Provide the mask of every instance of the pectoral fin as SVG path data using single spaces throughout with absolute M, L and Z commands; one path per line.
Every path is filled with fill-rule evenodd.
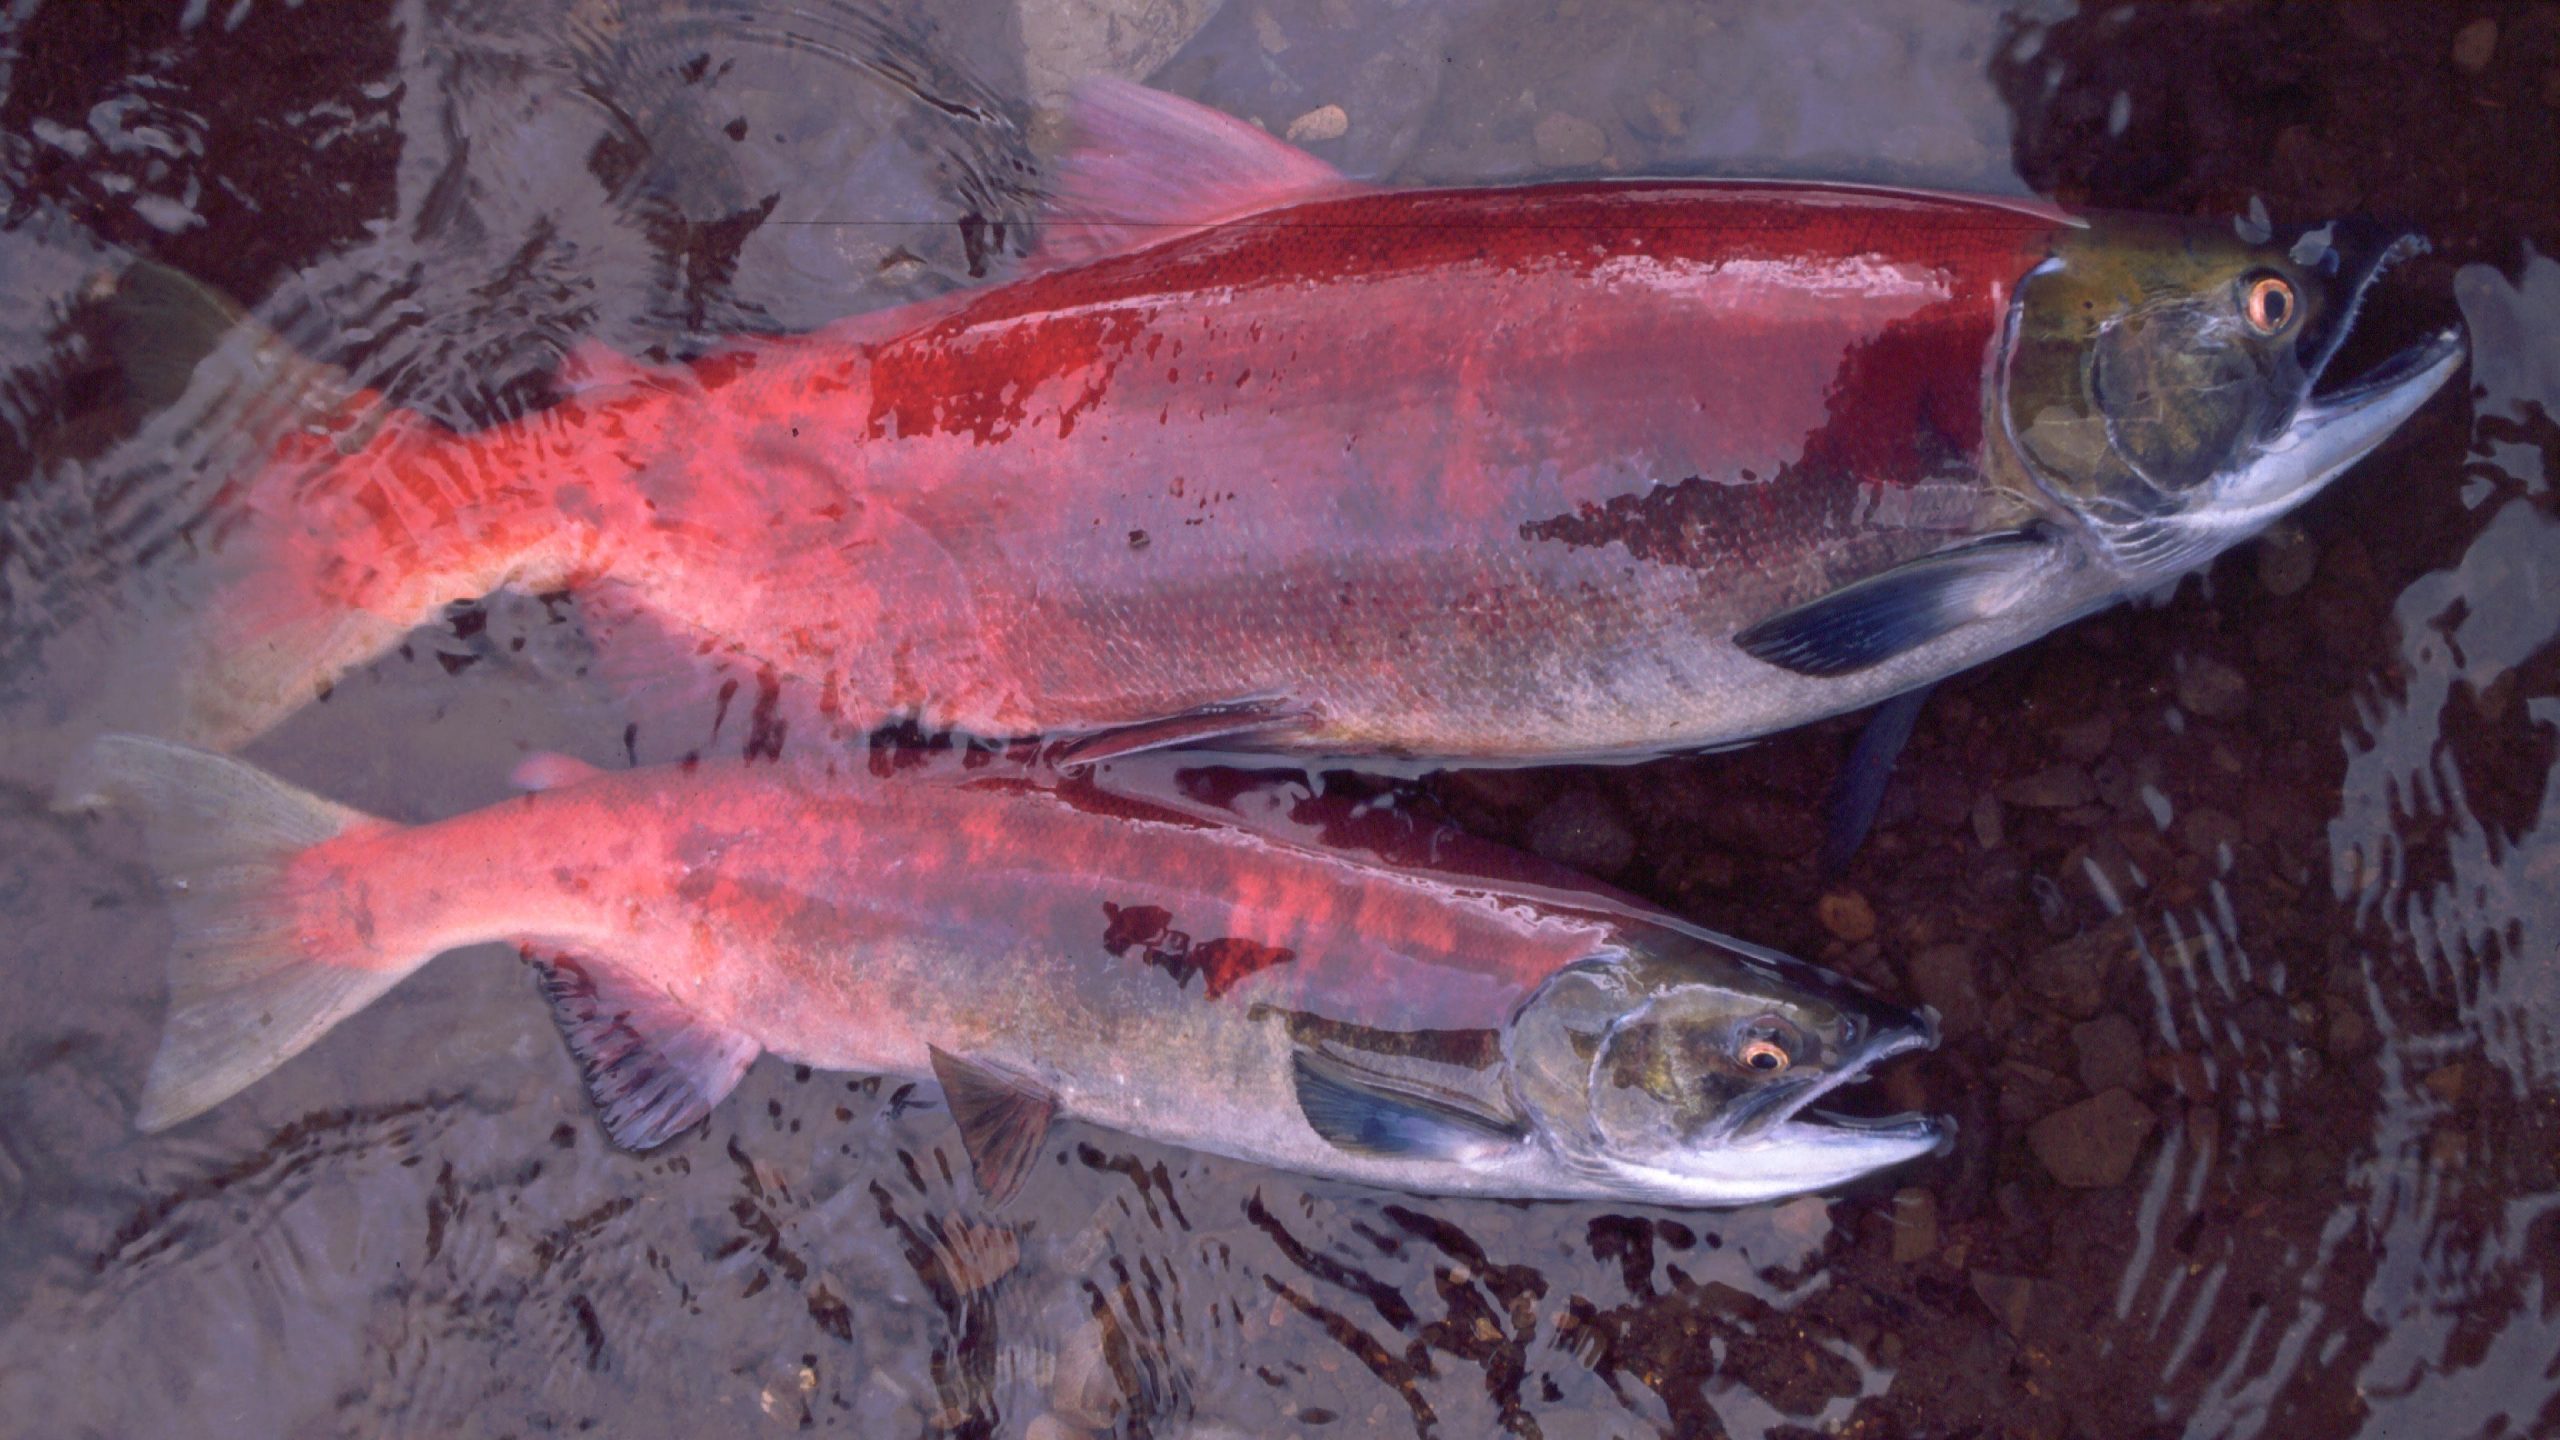
M 1314 1051 L 1300 1049 L 1293 1056 L 1293 1082 L 1303 1116 L 1319 1136 L 1340 1149 L 1360 1154 L 1459 1160 L 1480 1159 L 1518 1144 L 1523 1131 L 1514 1123 L 1483 1114 L 1447 1098 L 1411 1091 Z
M 1002 1205 L 1018 1191 L 1036 1159 L 1056 1111 L 1056 1098 L 1044 1087 L 1027 1077 L 991 1065 L 959 1059 L 936 1047 L 929 1047 L 930 1062 L 960 1131 L 980 1193 L 990 1205 Z
M 1809 676 L 1830 677 L 1854 673 L 1942 637 L 1964 625 L 1999 613 L 2015 600 L 2022 582 L 2051 560 L 2055 542 L 2040 529 L 2029 528 L 1990 535 L 1910 561 L 1759 621 L 1734 637 L 1738 647 L 1762 661 Z
M 1221 740 L 1238 742 L 1265 734 L 1306 716 L 1308 712 L 1296 703 L 1277 697 L 1256 698 L 1208 704 L 1157 719 L 1100 731 L 1065 743 L 1055 752 L 1055 763 L 1094 763 L 1149 750 Z
M 623 1147 L 641 1151 L 663 1144 L 705 1117 L 732 1090 L 760 1049 L 756 1041 L 700 1018 L 671 997 L 604 966 L 564 955 L 538 960 L 544 993 L 612 1140 Z

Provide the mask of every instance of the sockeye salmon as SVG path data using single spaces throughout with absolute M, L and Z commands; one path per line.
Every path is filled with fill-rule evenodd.
M 205 606 L 178 734 L 223 747 L 261 730 L 446 605 L 509 586 L 581 595 L 631 675 L 732 661 L 765 695 L 758 747 L 778 744 L 776 692 L 849 729 L 903 717 L 991 736 L 1092 734 L 1096 753 L 1213 736 L 1244 747 L 1474 759 L 1632 756 L 1759 735 L 1924 685 L 2202 563 L 2310 496 L 2404 421 L 2461 363 L 2462 339 L 2448 329 L 2343 390 L 2313 393 L 2387 255 L 2245 245 L 2225 229 L 2139 218 L 2077 219 L 2038 203 L 1824 184 L 1631 180 L 1438 190 L 1367 189 L 1246 124 L 1165 95 L 1109 85 L 1089 91 L 1042 250 L 1013 281 L 661 368 L 584 352 L 557 406 L 471 436 L 379 410 L 285 439 L 208 543 L 231 577 Z
M 507 940 L 548 961 L 544 987 L 614 1139 L 651 1147 L 704 1117 L 761 1051 L 816 1066 L 940 1080 L 983 1190 L 1002 1199 L 1038 1161 L 1054 1114 L 1266 1165 L 1420 1192 L 1730 1204 L 1824 1187 L 1930 1151 L 1942 1130 L 1928 1119 L 1854 1120 L 1809 1114 L 1808 1105 L 1887 1058 L 1931 1043 L 1925 1022 L 1800 962 L 1712 934 L 1609 892 L 1541 879 L 1530 861 L 1427 829 L 1393 845 L 1324 845 L 1177 786 L 1123 787 L 990 753 L 903 770 L 811 756 L 599 772 L 557 757 L 532 761 L 532 793 L 431 825 L 399 827 L 304 794 L 236 761 L 156 740 L 107 736 L 63 789 L 63 804 L 136 810 L 173 909 L 172 1011 L 139 1114 L 155 1130 L 198 1113 L 252 1082 L 442 950 Z

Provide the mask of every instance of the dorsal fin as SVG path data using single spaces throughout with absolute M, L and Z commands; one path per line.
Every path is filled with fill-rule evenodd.
M 1107 76 L 1082 81 L 1069 102 L 1069 142 L 1057 168 L 1032 269 L 1056 269 L 1151 246 L 1194 230 L 1354 187 L 1329 164 L 1236 118 L 1186 99 Z
M 609 965 L 566 955 L 533 955 L 555 1019 L 586 1080 L 605 1127 L 616 1145 L 642 1151 L 664 1143 L 701 1120 L 731 1091 L 761 1048 L 756 1041 L 693 1014 L 670 996 L 625 977 Z

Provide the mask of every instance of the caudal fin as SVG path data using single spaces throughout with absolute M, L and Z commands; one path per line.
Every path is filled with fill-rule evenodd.
M 209 1109 L 262 1077 L 386 991 L 428 957 L 390 968 L 359 967 L 308 952 L 286 882 L 287 866 L 299 853 L 371 818 L 296 789 L 241 762 L 157 740 L 115 734 L 99 739 L 65 779 L 55 799 L 59 809 L 117 808 L 134 812 L 144 826 L 149 854 L 169 897 L 174 934 L 170 963 L 170 1010 L 162 1045 L 151 1066 L 136 1121 L 144 1130 L 161 1130 Z

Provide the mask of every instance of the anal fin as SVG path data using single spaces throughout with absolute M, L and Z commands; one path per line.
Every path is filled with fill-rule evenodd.
M 1767 663 L 1813 677 L 1833 677 L 1863 670 L 1935 640 L 1967 624 L 1999 613 L 2015 598 L 2021 583 L 2051 559 L 2054 542 L 2039 529 L 2028 528 L 1989 535 L 1922 556 L 1765 618 L 1734 636 L 1737 647 Z
M 1033 1165 L 1056 1113 L 1056 1096 L 1030 1078 L 992 1065 L 960 1059 L 936 1047 L 929 1047 L 931 1063 L 961 1134 L 980 1193 L 990 1205 L 1002 1205 L 1017 1192 Z
M 1518 1144 L 1523 1134 L 1516 1125 L 1439 1098 L 1409 1090 L 1313 1050 L 1299 1049 L 1293 1055 L 1293 1084 L 1304 1119 L 1319 1136 L 1339 1149 L 1359 1154 L 1467 1161 L 1484 1159 Z
M 557 954 L 537 958 L 543 990 L 612 1140 L 623 1147 L 641 1151 L 661 1145 L 708 1115 L 733 1088 L 761 1049 L 755 1040 L 703 1020 L 672 999 L 604 966 Z

